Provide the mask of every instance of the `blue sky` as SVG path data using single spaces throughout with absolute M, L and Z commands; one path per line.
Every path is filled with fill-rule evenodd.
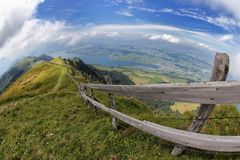
M 146 23 L 168 25 L 179 27 L 181 28 L 199 31 L 224 34 L 231 33 L 238 33 L 240 24 L 234 24 L 239 22 L 235 15 L 222 7 L 214 8 L 203 0 L 202 3 L 194 1 L 182 0 L 184 1 L 176 0 L 106 0 L 96 0 L 92 1 L 86 0 L 73 0 L 69 1 L 59 0 L 46 0 L 45 2 L 39 5 L 37 17 L 43 19 L 65 21 L 72 25 L 86 25 L 90 23 L 97 25 L 104 24 L 141 24 Z
M 240 48 L 239 46 L 240 40 L 239 36 L 240 32 L 240 0 L 67 0 L 20 0 L 22 1 L 11 0 L 7 1 L 0 1 L 0 14 L 2 18 L 0 20 L 0 60 L 4 61 L 8 60 L 10 62 L 20 57 L 66 48 L 78 46 L 86 39 L 104 38 L 115 39 L 123 38 L 138 41 L 139 39 L 149 41 L 165 41 L 180 46 L 193 46 L 201 51 L 203 49 L 210 54 L 214 54 L 217 52 L 227 52 L 231 57 L 231 73 L 236 77 L 240 77 Z

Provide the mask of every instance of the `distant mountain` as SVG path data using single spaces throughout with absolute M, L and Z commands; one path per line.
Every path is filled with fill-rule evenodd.
M 23 74 L 25 73 L 30 69 L 36 64 L 40 62 L 47 61 L 53 60 L 52 59 L 52 57 L 45 55 L 39 55 L 41 56 L 33 57 L 32 56 L 26 57 L 24 58 L 19 61 L 18 61 L 13 65 L 10 68 L 10 69 L 3 74 L 0 79 L 0 93 L 1 93 L 13 82 L 17 79 Z

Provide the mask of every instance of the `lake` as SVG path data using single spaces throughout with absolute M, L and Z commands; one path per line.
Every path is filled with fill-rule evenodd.
M 156 65 L 150 64 L 146 64 L 130 61 L 119 60 L 111 57 L 110 56 L 102 55 L 94 55 L 76 54 L 61 54 L 61 57 L 68 58 L 74 58 L 74 57 L 82 59 L 86 64 L 90 64 L 106 66 L 117 67 L 132 67 L 149 68 L 156 69 L 159 67 Z M 52 54 L 54 55 L 51 56 L 59 56 L 59 54 L 57 55 Z

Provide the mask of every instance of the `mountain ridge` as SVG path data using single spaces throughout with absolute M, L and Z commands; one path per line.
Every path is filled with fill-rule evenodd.
M 115 131 L 112 127 L 110 116 L 98 110 L 97 113 L 84 103 L 83 99 L 79 95 L 77 87 L 68 75 L 70 74 L 80 83 L 102 83 L 97 79 L 91 79 L 91 73 L 84 72 L 81 67 L 77 68 L 58 57 L 49 62 L 42 62 L 31 69 L 18 78 L 0 97 L 0 159 L 86 159 L 171 159 L 194 159 L 222 159 L 226 158 L 231 159 L 237 156 L 216 155 L 201 153 L 190 150 L 179 157 L 175 157 L 170 155 L 172 149 L 174 145 L 170 143 L 163 141 L 158 138 L 141 131 L 120 121 L 120 129 Z M 176 118 L 190 119 L 194 116 L 194 112 L 189 112 L 180 115 L 173 112 L 165 113 L 160 107 L 157 113 L 152 110 L 147 104 L 140 100 L 130 97 L 114 96 L 116 102 L 117 110 L 123 113 L 138 119 L 151 121 L 162 125 L 185 130 L 190 122 L 186 121 L 177 121 Z M 238 134 L 238 129 L 240 124 L 233 120 L 224 121 L 220 120 L 215 120 L 206 125 L 202 132 L 207 133 L 226 135 L 229 134 Z M 239 113 L 231 105 L 224 105 L 220 107 L 217 107 L 213 114 L 215 117 L 223 115 L 228 116 L 239 116 Z M 95 99 L 108 107 L 109 103 L 108 93 L 98 91 L 94 91 Z
M 46 61 L 50 61 L 52 58 L 52 57 L 45 55 L 40 55 L 36 57 L 30 56 L 29 56 L 17 61 L 13 64 L 10 67 L 0 78 L 0 94 L 12 83 L 17 79 L 23 74 L 27 72 L 29 70 L 36 64 L 40 62 Z

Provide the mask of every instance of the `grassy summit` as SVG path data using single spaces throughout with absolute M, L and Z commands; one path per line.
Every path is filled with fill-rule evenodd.
M 67 68 L 58 64 L 60 63 L 59 59 L 54 59 L 50 62 L 52 63 L 46 62 L 44 62 L 34 66 L 34 67 L 25 74 L 15 81 L 12 85 L 7 88 L 5 92 L 1 95 L 0 99 L 7 99 L 12 98 L 29 96 L 33 96 L 44 93 L 47 93 L 51 91 L 55 91 L 63 89 L 68 90 L 69 90 L 69 87 L 73 87 L 69 81 L 68 77 L 67 76 Z M 59 63 L 54 63 L 57 62 Z
M 110 116 L 100 111 L 96 115 L 95 111 L 85 104 L 80 96 L 74 83 L 69 79 L 68 74 L 73 74 L 76 79 L 80 82 L 85 82 L 89 81 L 88 76 L 83 74 L 80 67 L 78 70 L 72 66 L 68 66 L 60 57 L 49 62 L 44 62 L 34 67 L 24 74 L 7 89 L 0 98 L 0 159 L 62 159 L 145 159 L 204 159 L 211 158 L 215 159 L 226 158 L 235 158 L 231 156 L 224 156 L 204 154 L 196 152 L 188 152 L 179 157 L 174 157 L 170 155 L 173 145 L 123 123 L 121 123 L 121 129 L 117 131 L 112 128 Z M 147 106 L 137 99 L 120 97 L 116 97 L 117 109 L 122 112 L 142 120 L 146 119 L 161 124 L 178 128 L 185 129 L 189 123 L 188 121 L 166 120 L 160 119 L 163 117 L 174 117 L 174 115 L 167 115 L 162 112 L 156 114 Z M 233 125 L 233 121 L 225 121 L 223 126 L 228 126 L 228 128 L 223 127 L 217 131 L 221 134 L 238 134 L 237 129 L 240 123 L 234 123 L 234 129 L 229 129 L 229 125 Z M 96 92 L 96 99 L 108 106 L 108 98 L 106 93 Z M 214 134 L 213 126 L 220 125 L 221 120 L 210 123 L 210 126 L 206 126 L 204 132 L 212 131 Z M 230 111 L 229 106 L 216 111 L 214 116 L 228 113 Z M 182 117 L 192 117 L 193 113 L 188 113 Z M 230 113 L 238 114 L 233 108 Z

